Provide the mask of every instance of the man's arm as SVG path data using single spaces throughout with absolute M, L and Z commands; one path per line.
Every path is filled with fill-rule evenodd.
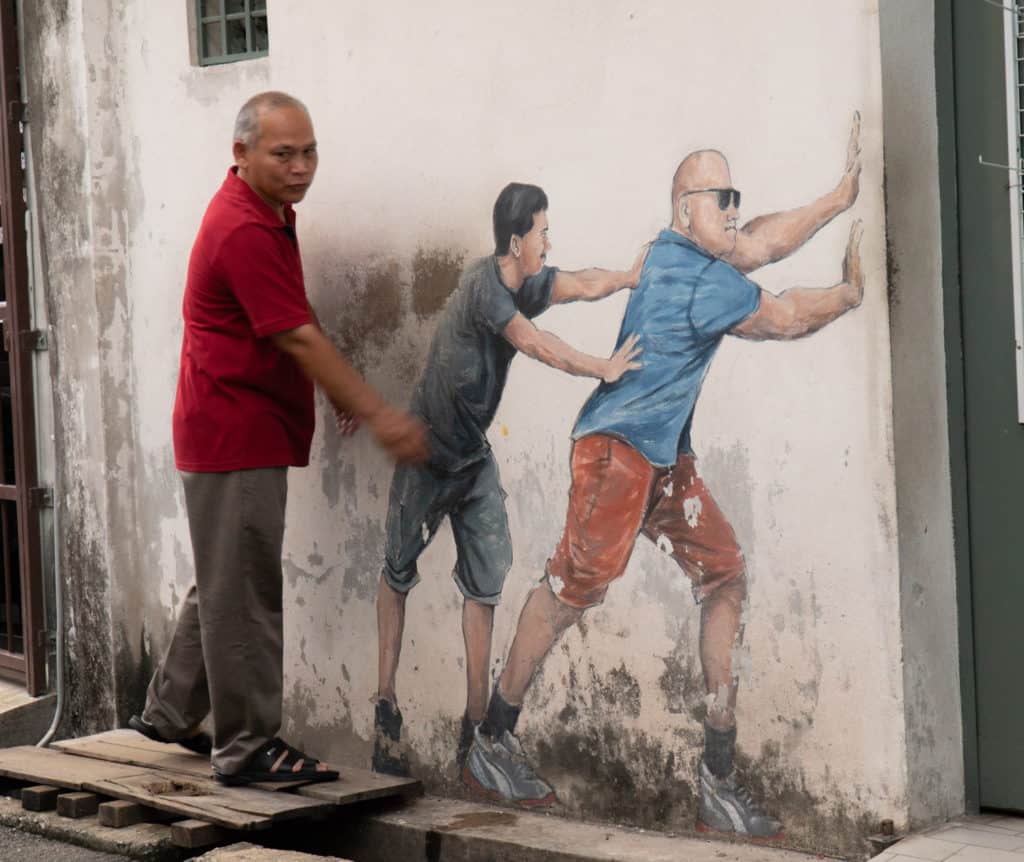
M 859 194 L 860 156 L 860 114 L 855 112 L 848 147 L 846 169 L 837 187 L 831 192 L 803 207 L 783 212 L 760 216 L 746 223 L 738 232 L 735 248 L 725 259 L 740 271 L 746 273 L 789 256 L 801 247 L 832 219 L 852 206 Z
M 417 462 L 425 460 L 428 454 L 424 428 L 416 419 L 388 405 L 374 389 L 370 387 L 315 324 L 309 323 L 293 329 L 270 336 L 276 346 L 295 360 L 306 375 L 321 387 L 337 411 L 344 411 L 363 421 L 369 426 L 379 445 L 400 462 Z
M 638 335 L 631 336 L 610 358 L 600 358 L 578 351 L 552 333 L 539 329 L 521 313 L 517 313 L 501 332 L 507 341 L 523 353 L 547 365 L 574 375 L 597 378 L 609 383 L 616 382 L 626 371 L 641 368 L 640 363 L 632 360 L 643 351 L 637 345 Z
M 591 301 L 601 299 L 623 288 L 634 288 L 638 282 L 649 246 L 645 246 L 628 271 L 613 271 L 596 268 L 592 268 L 576 271 L 557 271 L 553 284 L 551 299 L 552 304 L 565 303 L 578 300 Z
M 824 288 L 790 288 L 777 296 L 762 290 L 760 306 L 756 312 L 731 330 L 731 334 L 754 340 L 791 340 L 811 334 L 860 304 L 863 297 L 863 277 L 859 252 L 859 246 L 863 231 L 862 223 L 858 221 L 852 226 L 843 266 L 843 279 L 839 284 Z
M 360 418 L 346 409 L 335 407 L 334 406 L 335 418 L 335 424 L 338 431 L 342 436 L 351 436 L 357 432 L 362 424 Z M 309 313 L 316 328 L 323 333 L 323 328 L 315 309 L 307 302 Z

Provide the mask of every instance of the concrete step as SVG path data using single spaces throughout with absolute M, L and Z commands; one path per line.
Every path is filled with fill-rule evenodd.
M 29 696 L 22 687 L 5 681 L 0 681 L 0 742 L 5 748 L 20 745 L 33 745 L 41 739 L 48 729 L 53 718 L 56 700 L 56 696 L 51 694 L 36 698 Z
M 483 804 L 427 796 L 381 811 L 374 812 L 318 829 L 299 841 L 293 839 L 281 845 L 307 851 L 332 853 L 361 862 L 391 862 L 420 859 L 436 862 L 627 862 L 809 862 L 827 857 L 720 838 L 707 840 L 691 836 L 679 836 L 609 825 L 583 823 L 554 816 Z

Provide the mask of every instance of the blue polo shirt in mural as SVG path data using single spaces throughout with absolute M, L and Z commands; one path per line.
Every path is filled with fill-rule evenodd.
M 692 416 L 702 382 L 723 336 L 758 309 L 761 289 L 724 260 L 717 259 L 675 231 L 665 229 L 657 236 L 646 259 L 638 286 L 631 293 L 615 349 L 634 333 L 640 336 L 642 368 L 628 372 L 614 384 L 601 383 L 582 408 L 572 435 L 574 440 L 597 432 L 624 439 L 656 466 L 673 466 L 680 452 L 689 453 Z
M 539 273 L 526 279 L 515 293 L 502 283 L 496 258 L 491 256 L 471 262 L 464 270 L 457 289 L 448 300 L 438 323 L 422 375 L 413 397 L 411 411 L 423 419 L 428 427 L 431 449 L 430 465 L 446 472 L 458 471 L 482 459 L 490 450 L 486 434 L 499 404 L 507 379 L 510 364 L 518 350 L 501 334 L 518 311 L 531 320 L 549 307 L 557 268 L 544 266 Z

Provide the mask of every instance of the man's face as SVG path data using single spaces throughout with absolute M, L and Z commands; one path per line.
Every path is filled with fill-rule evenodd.
M 541 211 L 534 214 L 532 228 L 524 237 L 512 237 L 512 243 L 518 244 L 519 252 L 519 261 L 525 276 L 532 276 L 540 272 L 545 262 L 547 253 L 551 248 L 548 238 L 548 219 L 545 211 Z
M 255 143 L 249 147 L 236 140 L 233 153 L 239 168 L 239 176 L 250 185 L 257 194 L 278 211 L 286 204 L 293 204 L 302 200 L 313 180 L 318 163 L 316 143 L 310 118 L 303 110 L 291 106 L 260 112 L 260 133 Z
M 739 215 L 736 196 L 726 193 L 732 188 L 726 176 L 724 182 L 712 190 L 692 192 L 681 198 L 679 206 L 688 208 L 690 230 L 698 245 L 717 257 L 722 257 L 732 252 L 735 248 Z M 723 210 L 722 203 L 726 204 Z

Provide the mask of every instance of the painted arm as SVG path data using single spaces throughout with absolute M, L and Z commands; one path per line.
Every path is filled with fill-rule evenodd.
M 552 290 L 551 303 L 556 304 L 580 300 L 591 301 L 603 298 L 623 288 L 634 288 L 638 282 L 643 265 L 649 246 L 645 245 L 628 271 L 612 271 L 596 268 L 592 268 L 576 271 L 560 271 L 556 274 Z
M 759 310 L 731 330 L 731 334 L 754 340 L 791 340 L 811 334 L 833 321 L 846 312 L 859 306 L 863 297 L 864 281 L 859 251 L 859 246 L 863 232 L 862 222 L 858 221 L 852 226 L 843 265 L 843 280 L 838 284 L 824 288 L 792 288 L 775 295 L 762 290 Z
M 641 368 L 640 363 L 632 360 L 643 351 L 637 345 L 638 335 L 631 336 L 610 358 L 600 358 L 578 351 L 552 333 L 539 329 L 521 313 L 517 313 L 505 327 L 502 334 L 519 351 L 545 364 L 573 375 L 597 378 L 609 383 L 616 382 L 626 371 Z
M 294 329 L 272 335 L 275 346 L 292 357 L 307 376 L 321 387 L 336 410 L 346 412 L 367 423 L 380 446 L 398 461 L 415 463 L 425 460 L 428 454 L 424 428 L 418 420 L 388 405 L 341 354 L 317 326 L 309 322 Z
M 859 193 L 859 178 L 861 170 L 860 149 L 860 116 L 858 111 L 854 114 L 848 147 L 846 168 L 840 182 L 834 190 L 805 206 L 792 210 L 760 216 L 746 223 L 738 232 L 735 248 L 725 259 L 739 270 L 746 273 L 789 256 L 801 247 L 835 217 L 853 205 Z

